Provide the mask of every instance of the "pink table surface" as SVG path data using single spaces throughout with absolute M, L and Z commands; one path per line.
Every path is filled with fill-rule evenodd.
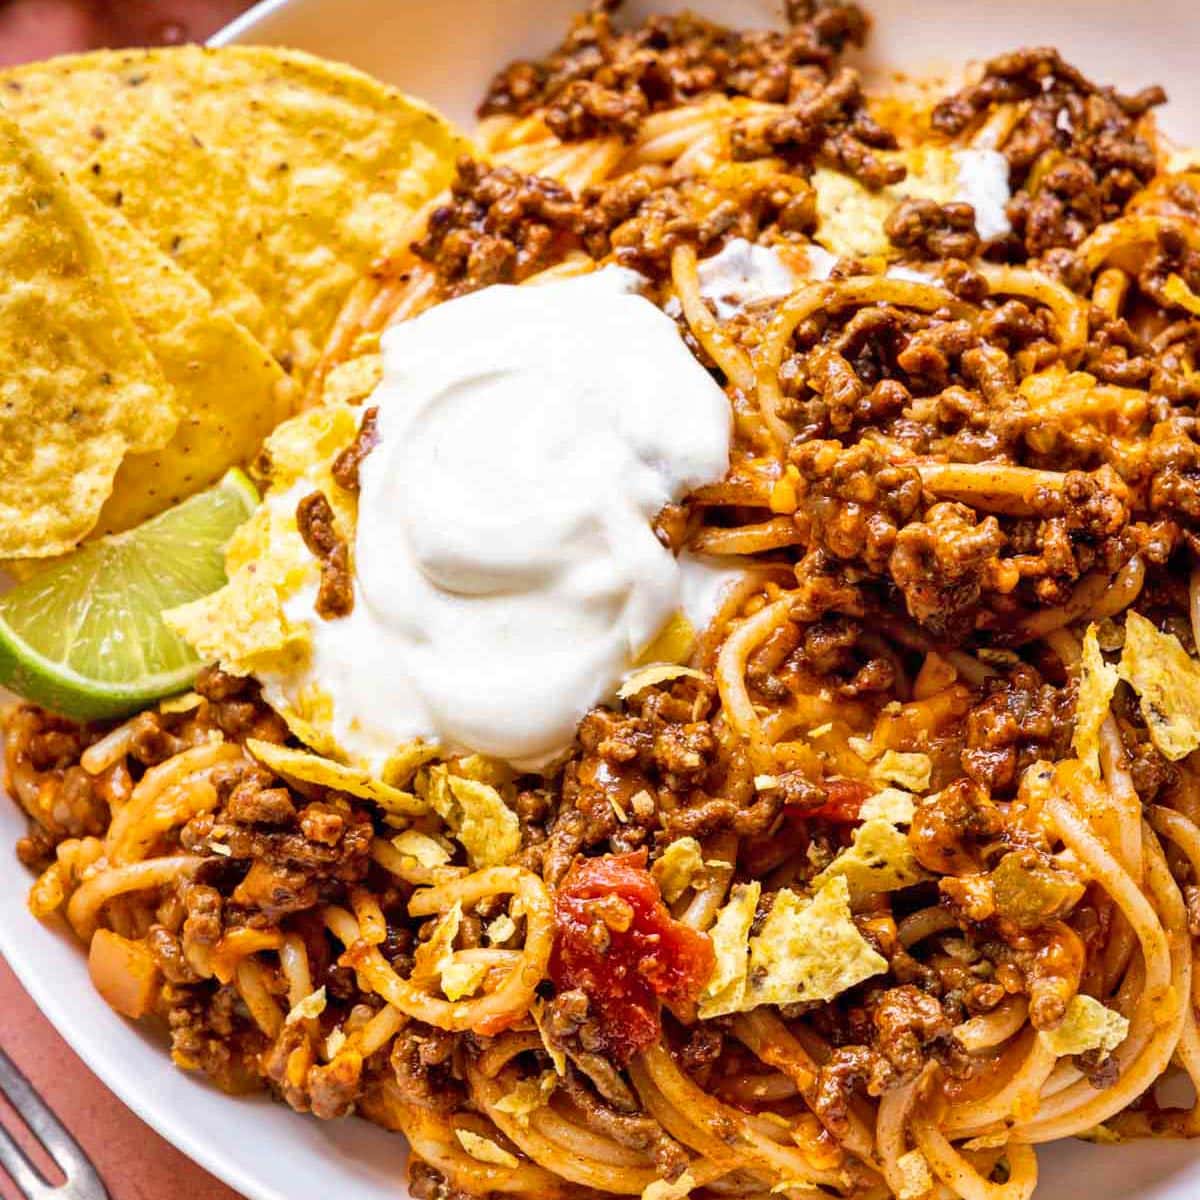
M 55 54 L 108 46 L 175 44 L 184 41 L 202 41 L 250 5 L 249 0 L 0 0 L 0 66 L 48 57 Z
M 237 1200 L 236 1194 L 195 1165 L 147 1127 L 92 1075 L 40 1013 L 0 958 L 0 1044 L 85 1148 L 105 1181 L 113 1200 Z M 0 0 L 0 66 L 98 47 L 201 41 L 250 5 L 243 0 Z M 0 1170 L 0 1195 L 6 1200 L 18 1200 L 19 1194 Z M 9 847 L 0 847 L 0 869 L 19 870 Z M 0 1122 L 12 1128 L 13 1116 L 0 1105 Z
M 105 1181 L 112 1200 L 236 1200 L 238 1195 L 187 1159 L 135 1116 L 91 1073 L 45 1019 L 17 981 L 7 963 L 0 959 L 0 1044 L 84 1148 Z M 0 1169 L 0 1198 L 19 1200 L 19 1194 Z M 12 1128 L 12 1114 L 0 1109 L 0 1120 Z

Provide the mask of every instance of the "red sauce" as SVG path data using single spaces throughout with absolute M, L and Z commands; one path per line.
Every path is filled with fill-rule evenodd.
M 556 900 L 556 935 L 550 962 L 550 974 L 559 991 L 580 988 L 589 996 L 592 1017 L 598 1022 L 603 1054 L 623 1064 L 661 1035 L 659 999 L 679 1004 L 696 998 L 713 972 L 715 961 L 710 939 L 673 918 L 663 902 L 657 883 L 647 870 L 645 850 L 629 854 L 577 860 L 558 889 Z
M 877 790 L 860 781 L 848 779 L 836 779 L 825 782 L 826 800 L 819 808 L 805 810 L 796 814 L 805 817 L 817 817 L 836 822 L 857 822 L 862 805 Z

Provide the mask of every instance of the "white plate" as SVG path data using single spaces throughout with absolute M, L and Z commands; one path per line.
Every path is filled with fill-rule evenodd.
M 281 1105 L 228 1098 L 173 1067 L 161 1047 L 110 1011 L 91 989 L 81 952 L 69 939 L 38 924 L 24 909 L 29 879 L 12 858 L 0 877 L 0 949 L 50 1020 L 106 1084 L 160 1134 L 251 1200 L 394 1200 L 403 1195 L 403 1140 L 356 1120 L 326 1123 L 294 1115 Z M 1200 19 L 1196 0 L 896 0 L 866 0 L 878 21 L 871 46 L 875 63 L 923 71 L 1029 44 L 1055 44 L 1093 75 L 1132 88 L 1160 81 L 1173 96 L 1164 123 L 1176 138 L 1200 140 L 1200 75 L 1195 65 Z M 214 40 L 282 43 L 348 61 L 435 103 L 454 118 L 467 122 L 492 72 L 510 57 L 537 52 L 554 41 L 586 0 L 267 0 Z M 1171 1142 L 1098 1149 L 1078 1142 L 1043 1150 L 1040 1200 L 1068 1200 L 1086 1180 L 1088 1200 L 1189 1200 L 1200 1194 L 1200 1147 Z M 780 6 L 763 0 L 694 0 L 693 8 L 734 25 L 769 21 Z M 13 805 L 1 803 L 0 854 L 6 854 L 24 829 Z M 630 12 L 681 8 L 681 4 L 633 2 Z

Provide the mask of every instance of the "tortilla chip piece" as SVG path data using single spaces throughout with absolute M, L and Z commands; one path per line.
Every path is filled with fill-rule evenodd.
M 943 204 L 956 198 L 958 172 L 951 150 L 935 147 L 923 147 L 885 156 L 902 161 L 910 173 L 901 183 L 871 190 L 847 174 L 825 167 L 818 167 L 812 176 L 818 215 L 818 227 L 813 239 L 836 255 L 853 257 L 894 256 L 898 253 L 884 231 L 884 222 L 899 202 L 906 197 L 927 198 Z
M 671 905 L 691 886 L 694 879 L 703 872 L 705 867 L 701 845 L 694 837 L 686 836 L 670 843 L 652 866 L 652 873 L 666 902 Z
M 793 1003 L 830 1000 L 868 978 L 887 970 L 888 963 L 861 935 L 851 917 L 847 882 L 840 875 L 823 882 L 807 902 L 786 888 L 779 891 L 758 935 L 751 939 L 747 998 L 750 1007 L 762 1004 L 785 1005 Z
M 872 767 L 871 772 L 873 779 L 882 784 L 894 783 L 911 792 L 921 793 L 928 790 L 932 768 L 932 762 L 927 754 L 917 752 L 907 753 L 888 749 Z
M 295 51 L 264 47 L 186 48 L 92 53 L 12 69 L 0 76 L 0 94 L 58 165 L 79 177 L 106 203 L 128 206 L 131 222 L 184 264 L 303 382 L 317 361 L 344 298 L 372 261 L 396 240 L 416 209 L 448 185 L 465 143 L 451 126 L 428 108 L 358 71 Z M 246 301 L 247 292 L 259 303 L 257 319 Z
M 107 207 L 114 208 L 181 268 L 197 276 L 224 310 L 261 336 L 268 332 L 271 315 L 261 297 L 271 292 L 272 260 L 262 241 L 262 217 L 234 148 L 211 144 L 207 131 L 196 128 L 142 69 L 143 51 L 68 56 L 22 66 L 4 73 L 0 99 L 55 165 Z
M 749 951 L 748 940 L 761 892 L 761 885 L 757 880 L 747 884 L 737 884 L 731 889 L 730 898 L 718 913 L 715 923 L 709 930 L 715 956 L 715 966 L 698 1006 L 698 1014 L 703 1020 L 745 1010 Z
M 682 677 L 689 677 L 704 680 L 711 678 L 703 672 L 690 667 L 668 663 L 659 663 L 654 665 L 640 668 L 626 678 L 616 693 L 620 699 L 627 699 L 648 688 Z
M 365 771 L 298 749 L 249 738 L 245 745 L 253 756 L 277 774 L 326 787 L 376 802 L 388 812 L 399 815 L 422 815 L 430 810 L 427 803 L 413 794 L 400 791 L 372 777 Z
M 432 836 L 410 828 L 391 838 L 391 845 L 402 855 L 413 860 L 416 865 L 432 869 L 449 863 L 450 855 L 446 848 Z
M 487 783 L 451 774 L 445 765 L 435 765 L 425 769 L 418 778 L 416 790 L 449 826 L 455 839 L 463 845 L 472 867 L 477 868 L 510 863 L 520 848 L 520 827 L 517 815 L 505 802 L 497 788 Z
M 1094 623 L 1089 625 L 1083 640 L 1075 714 L 1075 726 L 1072 743 L 1076 754 L 1093 776 L 1099 777 L 1099 731 L 1109 712 L 1110 703 L 1120 677 L 1116 668 L 1106 663 L 1100 651 L 1097 636 L 1097 628 Z
M 455 1128 L 455 1136 L 466 1153 L 476 1160 L 486 1164 L 512 1168 L 519 1167 L 519 1159 L 490 1139 L 467 1129 Z
M 558 1084 L 558 1078 L 554 1071 L 546 1070 L 536 1077 L 530 1077 L 519 1080 L 507 1094 L 494 1104 L 496 1110 L 514 1117 L 523 1128 L 527 1128 L 532 1114 L 547 1105 Z
M 219 479 L 230 466 L 249 461 L 290 408 L 287 380 L 277 362 L 245 329 L 226 314 L 214 310 L 213 299 L 199 283 L 138 234 L 121 215 L 82 191 L 77 198 L 104 254 L 111 277 L 135 324 L 175 392 L 181 416 L 173 438 L 159 450 L 127 456 L 117 474 L 112 492 L 101 513 L 96 532 L 111 533 L 130 528 Z
M 887 787 L 865 800 L 859 811 L 859 819 L 864 822 L 874 819 L 882 819 L 893 825 L 911 825 L 915 812 L 915 799 L 912 794 L 897 788 Z
M 0 557 L 45 557 L 69 551 L 93 528 L 125 453 L 158 449 L 170 439 L 179 421 L 173 392 L 133 324 L 110 277 L 100 249 L 66 184 L 6 116 L 0 113 Z
M 1065 1016 L 1055 1029 L 1042 1031 L 1039 1036 L 1047 1047 L 1060 1057 L 1098 1051 L 1104 1056 L 1112 1053 L 1125 1039 L 1129 1031 L 1129 1020 L 1092 997 L 1084 994 L 1077 994 L 1069 1003 Z
M 919 882 L 927 877 L 917 862 L 906 834 L 886 819 L 873 818 L 865 821 L 855 830 L 851 846 L 839 853 L 830 864 L 813 882 L 814 887 L 822 887 L 831 877 L 845 877 L 852 901 L 857 902 L 875 894 L 899 890 Z
M 1117 671 L 1138 693 L 1141 711 L 1152 741 L 1169 760 L 1178 761 L 1200 747 L 1200 663 L 1190 656 L 1174 635 L 1161 632 L 1145 617 L 1131 611 L 1126 618 L 1124 647 Z
M 235 674 L 271 672 L 267 698 L 303 742 L 323 751 L 332 746 L 327 728 L 333 716 L 303 703 L 312 639 L 310 623 L 288 617 L 284 603 L 306 586 L 316 589 L 320 564 L 305 545 L 296 523 L 296 504 L 309 490 L 323 490 L 335 511 L 342 536 L 353 539 L 353 498 L 332 483 L 331 465 L 337 454 L 357 433 L 359 414 L 349 407 L 329 406 L 307 411 L 283 423 L 268 437 L 263 451 L 270 464 L 271 485 L 254 515 L 234 533 L 226 552 L 227 585 L 215 593 L 164 613 L 165 622 L 203 656 Z

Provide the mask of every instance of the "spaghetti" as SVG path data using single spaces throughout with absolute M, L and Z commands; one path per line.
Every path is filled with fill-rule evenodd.
M 5 715 L 8 788 L 31 820 L 19 854 L 40 872 L 30 900 L 39 916 L 62 911 L 89 951 L 94 982 L 119 1012 L 165 1022 L 176 1062 L 236 1091 L 264 1085 L 296 1109 L 331 1119 L 354 1111 L 409 1138 L 414 1195 L 685 1197 L 1030 1200 L 1040 1143 L 1105 1128 L 1111 1137 L 1197 1133 L 1200 1107 L 1162 1108 L 1156 1085 L 1175 1072 L 1200 1085 L 1193 939 L 1200 868 L 1200 763 L 1168 745 L 1121 647 L 1142 617 L 1194 658 L 1200 603 L 1196 345 L 1200 344 L 1200 186 L 1186 173 L 1172 177 L 1148 111 L 1155 99 L 1097 88 L 1047 50 L 1007 56 L 932 109 L 870 102 L 837 57 L 867 26 L 852 4 L 800 5 L 790 33 L 731 33 L 691 17 L 657 18 L 623 33 L 599 4 L 546 61 L 510 66 L 488 93 L 478 155 L 357 285 L 329 339 L 311 393 L 387 325 L 489 282 L 537 283 L 614 260 L 633 268 L 731 398 L 736 446 L 727 478 L 688 499 L 671 544 L 743 559 L 746 572 L 679 671 L 585 717 L 571 758 L 548 775 L 515 777 L 475 758 L 412 766 L 394 786 L 428 789 L 436 769 L 496 792 L 521 820 L 515 861 L 472 868 L 442 817 L 401 812 L 264 768 L 245 746 L 290 736 L 250 683 L 208 668 L 188 704 L 87 730 L 25 705 Z M 780 906 L 820 894 L 831 875 L 847 886 L 850 936 L 879 967 L 818 1001 L 747 1003 L 775 966 L 763 939 Z M 986 144 L 1008 157 L 1012 231 L 990 244 L 945 240 L 963 224 L 953 204 L 904 197 L 900 146 L 935 152 Z M 866 194 L 896 187 L 887 256 L 840 259 L 827 279 L 813 278 L 820 170 L 851 176 Z M 702 290 L 699 267 L 734 236 L 771 248 L 796 271 L 795 290 L 720 317 Z M 707 1017 L 739 907 L 750 897 L 742 929 L 751 964 L 740 1003 Z M 867 837 L 891 837 L 906 866 L 895 885 L 874 885 L 850 868 Z M 897 869 L 881 850 L 871 870 Z

